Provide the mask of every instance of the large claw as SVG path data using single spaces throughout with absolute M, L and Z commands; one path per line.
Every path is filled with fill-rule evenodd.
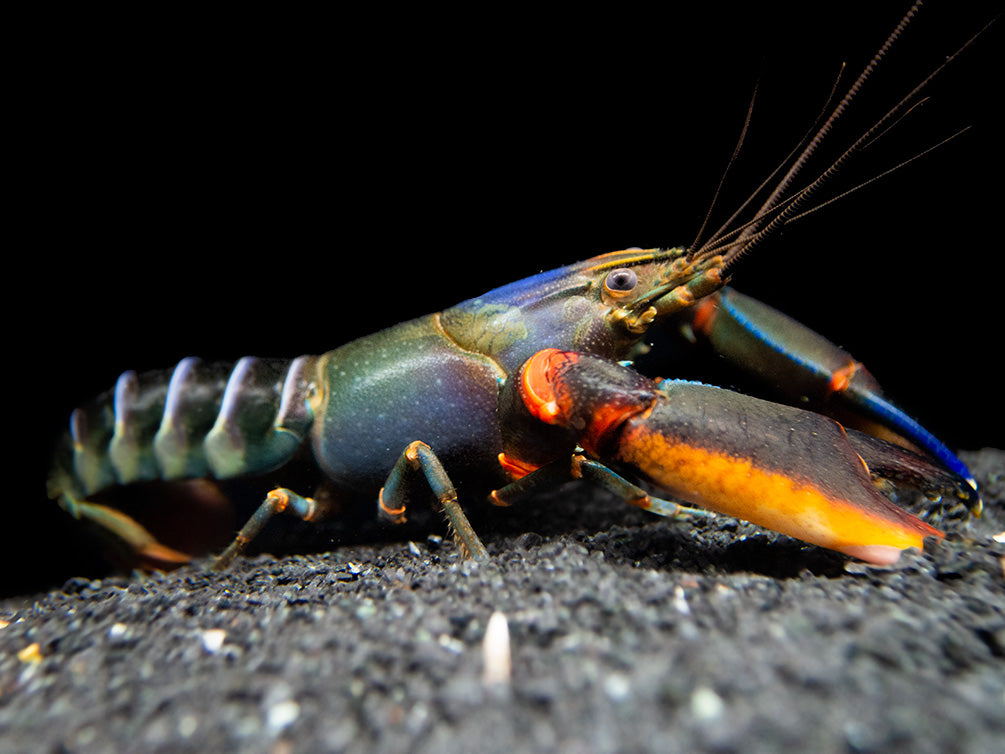
M 894 563 L 905 548 L 921 547 L 926 536 L 943 537 L 941 532 L 894 504 L 876 489 L 869 468 L 841 425 L 825 416 L 697 383 L 670 381 L 657 384 L 627 368 L 593 356 L 549 349 L 536 354 L 524 366 L 516 383 L 528 412 L 554 428 L 565 427 L 590 456 L 638 474 L 674 496 L 876 564 Z M 883 462 L 885 444 L 878 440 L 869 444 L 870 456 Z

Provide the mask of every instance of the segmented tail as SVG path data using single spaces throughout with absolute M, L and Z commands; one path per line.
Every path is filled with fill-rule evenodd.
M 315 356 L 303 356 L 291 361 L 244 357 L 236 365 L 206 364 L 195 358 L 185 358 L 174 369 L 149 373 L 123 372 L 114 389 L 98 397 L 93 403 L 73 412 L 68 433 L 61 440 L 49 479 L 49 497 L 62 499 L 64 506 L 110 487 L 155 479 L 174 480 L 207 477 L 222 479 L 274 469 L 293 457 L 314 423 L 310 400 L 314 387 Z

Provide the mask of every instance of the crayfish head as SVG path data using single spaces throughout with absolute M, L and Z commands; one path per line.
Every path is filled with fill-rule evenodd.
M 492 357 L 507 374 L 517 369 L 522 362 L 544 347 L 587 352 L 614 360 L 627 359 L 649 326 L 654 322 L 689 306 L 723 286 L 722 257 L 694 254 L 683 248 L 641 250 L 631 249 L 604 254 L 503 286 L 450 308 L 439 314 L 439 323 L 445 333 L 462 348 Z
M 607 307 L 606 326 L 639 337 L 652 323 L 691 306 L 704 297 L 720 289 L 726 281 L 722 273 L 723 258 L 719 256 L 694 257 L 684 248 L 665 249 L 632 249 L 601 255 L 585 262 L 592 266 L 595 278 L 593 288 L 601 303 Z

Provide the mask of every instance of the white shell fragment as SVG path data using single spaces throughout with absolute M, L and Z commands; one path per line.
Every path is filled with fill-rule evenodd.
M 226 631 L 219 629 L 211 629 L 202 632 L 201 636 L 204 649 L 209 653 L 216 653 L 222 648 L 226 635 Z
M 511 655 L 510 638 L 507 619 L 504 613 L 496 611 L 491 616 L 488 623 L 483 641 L 483 660 L 484 664 L 483 681 L 486 685 L 508 684 L 511 677 Z

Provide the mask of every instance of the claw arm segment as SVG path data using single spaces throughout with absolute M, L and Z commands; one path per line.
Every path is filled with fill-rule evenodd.
M 404 522 L 406 513 L 406 490 L 414 481 L 413 473 L 420 470 L 432 491 L 442 506 L 456 541 L 465 553 L 476 560 L 484 560 L 490 556 L 475 532 L 458 502 L 456 490 L 440 461 L 430 447 L 425 443 L 417 441 L 411 443 L 401 454 L 379 493 L 378 502 L 379 514 L 394 523 Z
M 968 482 L 976 496 L 976 482 L 964 463 L 940 441 L 911 417 L 884 397 L 880 386 L 868 371 L 847 352 L 790 317 L 755 299 L 727 287 L 696 307 L 692 324 L 695 332 L 705 336 L 715 351 L 739 368 L 745 369 L 789 400 L 807 399 L 821 410 L 839 408 L 882 426 L 892 433 L 933 455 L 945 466 Z

